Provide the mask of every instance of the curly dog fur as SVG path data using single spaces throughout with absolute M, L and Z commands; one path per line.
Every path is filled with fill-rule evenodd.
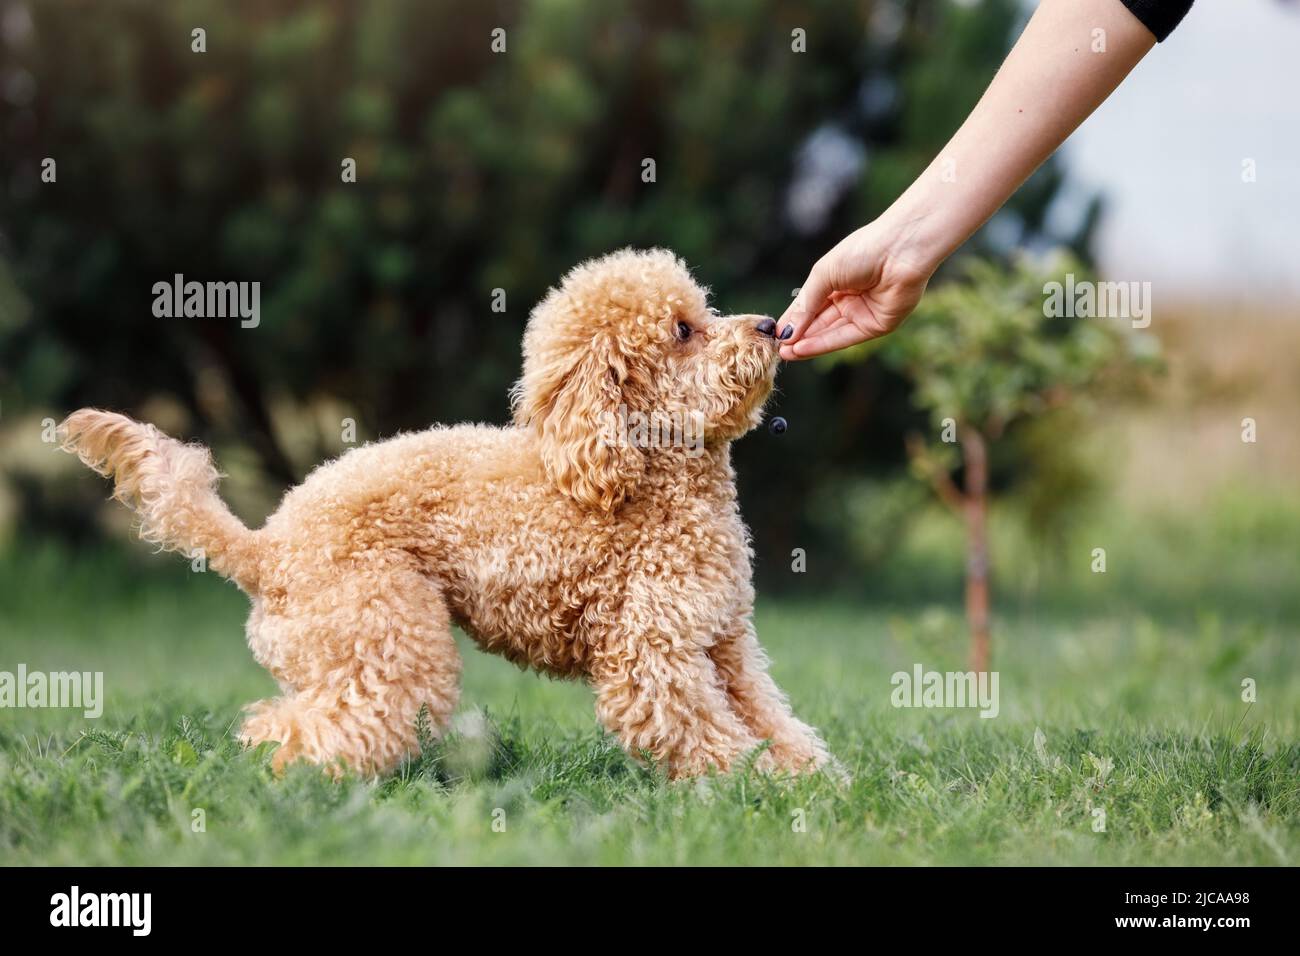
M 533 310 L 525 333 L 523 373 L 512 392 L 515 425 L 438 427 L 358 448 L 314 470 L 258 531 L 245 528 L 216 495 L 217 472 L 206 449 L 169 438 L 150 425 L 94 409 L 77 410 L 62 424 L 64 447 L 100 473 L 115 478 L 115 495 L 138 510 L 142 537 L 165 548 L 204 553 L 211 567 L 232 580 L 253 600 L 246 635 L 255 657 L 281 684 L 282 696 L 251 705 L 240 734 L 248 744 L 276 741 L 275 767 L 301 759 L 369 774 L 386 772 L 417 745 L 417 714 L 426 707 L 434 728 L 444 729 L 458 700 L 460 661 L 450 628 L 457 623 L 485 649 L 551 675 L 586 678 L 595 692 L 597 717 L 634 757 L 649 755 L 676 778 L 730 768 L 765 741 L 757 766 L 801 772 L 823 765 L 829 756 L 817 732 L 797 719 L 773 681 L 752 624 L 751 549 L 737 506 L 729 443 L 757 425 L 779 361 L 770 319 L 715 314 L 682 262 L 666 251 L 624 251 L 578 266 Z M 634 411 L 702 423 L 702 442 L 694 445 L 610 440 L 609 423 Z

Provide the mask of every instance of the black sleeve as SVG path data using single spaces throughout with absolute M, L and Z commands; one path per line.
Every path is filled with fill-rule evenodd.
M 1128 9 L 1154 34 L 1158 41 L 1164 41 L 1187 13 L 1191 7 L 1193 0 L 1121 0 Z

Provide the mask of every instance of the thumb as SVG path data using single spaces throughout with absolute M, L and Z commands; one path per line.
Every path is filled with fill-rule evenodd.
M 819 315 L 828 303 L 834 288 L 829 279 L 829 272 L 824 259 L 818 261 L 813 267 L 798 294 L 782 316 L 778 323 L 777 334 L 779 340 L 791 343 L 798 341 L 812 320 Z

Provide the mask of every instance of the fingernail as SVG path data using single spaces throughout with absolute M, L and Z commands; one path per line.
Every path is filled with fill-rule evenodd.
M 792 326 L 786 324 L 782 329 L 778 338 L 782 341 L 788 340 L 792 335 L 794 330 Z

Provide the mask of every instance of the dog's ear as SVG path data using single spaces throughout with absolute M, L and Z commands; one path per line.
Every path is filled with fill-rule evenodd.
M 618 428 L 630 372 L 608 333 L 601 335 L 568 364 L 567 370 L 549 377 L 551 382 L 533 382 L 530 390 L 523 379 L 517 387 L 516 417 L 520 424 L 530 424 L 538 430 L 540 455 L 548 477 L 560 491 L 586 507 L 612 513 L 629 495 L 646 468 L 645 453 L 630 443 Z

